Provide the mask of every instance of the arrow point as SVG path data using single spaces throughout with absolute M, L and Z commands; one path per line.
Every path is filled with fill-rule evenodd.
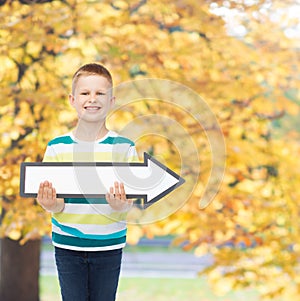
M 155 166 L 156 169 L 160 168 L 160 170 L 159 174 L 162 175 L 161 174 L 163 170 L 163 177 L 161 177 L 161 182 L 152 189 L 148 190 L 147 199 L 146 197 L 144 207 L 145 209 L 165 196 L 180 186 L 185 182 L 185 180 L 173 171 L 158 161 L 148 154 L 149 153 L 144 152 L 144 164 L 147 166 L 151 165 L 151 164 Z M 148 162 L 151 161 L 151 163 Z

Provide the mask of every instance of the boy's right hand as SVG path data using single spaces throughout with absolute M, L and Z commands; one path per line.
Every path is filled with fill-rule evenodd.
M 56 196 L 56 191 L 54 187 L 52 187 L 52 183 L 47 181 L 43 181 L 45 182 L 40 183 L 37 198 L 38 203 L 47 211 L 49 212 L 56 213 L 63 211 L 65 205 L 64 203 L 64 199 L 58 198 Z

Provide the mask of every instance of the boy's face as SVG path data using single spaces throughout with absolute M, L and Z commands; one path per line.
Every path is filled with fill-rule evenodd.
M 109 111 L 112 107 L 114 105 L 115 99 L 112 95 L 112 89 L 111 85 L 108 80 L 104 77 L 99 75 L 92 75 L 86 76 L 82 75 L 78 80 L 74 91 L 74 95 L 69 95 L 69 99 L 70 103 L 76 110 L 78 114 L 78 118 L 82 121 L 93 122 L 105 121 L 106 118 Z

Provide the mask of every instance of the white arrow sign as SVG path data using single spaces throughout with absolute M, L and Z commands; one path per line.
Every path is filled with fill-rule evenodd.
M 21 197 L 36 197 L 40 183 L 46 180 L 52 183 L 57 192 L 57 197 L 62 198 L 96 198 L 105 197 L 105 195 L 113 185 L 115 181 L 124 183 L 125 190 L 127 198 L 134 198 L 143 199 L 142 207 L 145 209 L 184 183 L 184 179 L 146 153 L 144 153 L 144 163 L 112 162 L 53 162 L 33 163 L 25 162 L 21 164 L 20 193 Z

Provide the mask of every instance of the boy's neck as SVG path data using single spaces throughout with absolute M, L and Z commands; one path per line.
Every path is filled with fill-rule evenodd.
M 104 137 L 108 132 L 108 130 L 105 123 L 95 125 L 95 123 L 89 123 L 79 122 L 73 132 L 74 137 L 78 139 L 78 140 L 87 141 L 95 141 L 100 139 Z

